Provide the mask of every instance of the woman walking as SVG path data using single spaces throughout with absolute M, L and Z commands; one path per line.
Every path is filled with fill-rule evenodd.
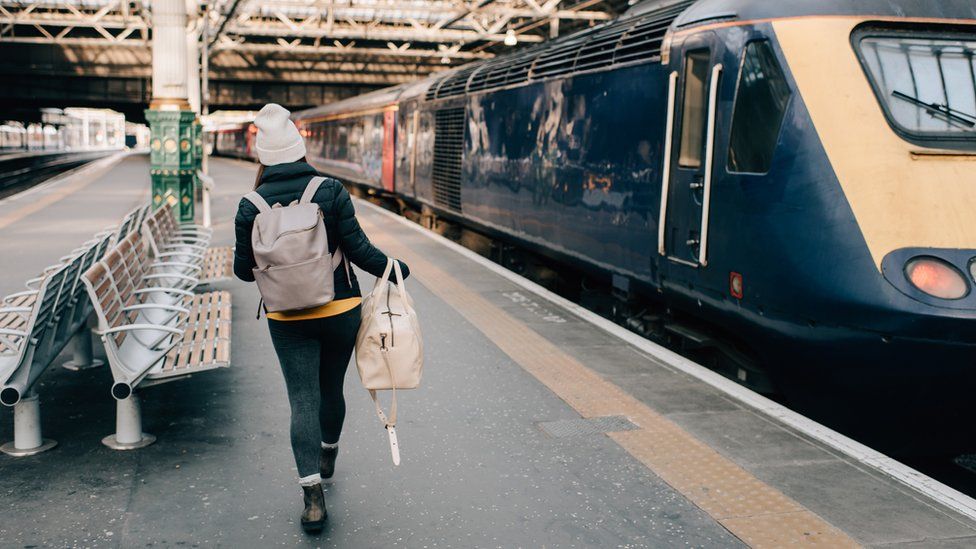
M 304 310 L 267 313 L 269 330 L 285 381 L 291 410 L 290 437 L 306 506 L 300 520 L 306 532 L 320 531 L 327 517 L 320 480 L 333 476 L 345 411 L 343 381 L 359 329 L 361 292 L 350 262 L 375 276 L 381 276 L 387 264 L 387 256 L 372 245 L 358 223 L 348 191 L 335 179 L 325 178 L 311 199 L 322 211 L 331 254 L 341 249 L 342 260 L 333 273 L 335 296 L 328 304 Z M 305 160 L 305 145 L 287 110 L 276 104 L 267 104 L 253 122 L 258 129 L 255 143 L 260 163 L 254 189 L 269 204 L 288 205 L 301 197 L 311 179 L 320 175 Z M 243 281 L 254 281 L 255 258 L 252 247 L 252 229 L 259 210 L 250 200 L 242 199 L 235 219 L 236 239 L 234 272 Z M 402 262 L 405 277 L 410 270 Z

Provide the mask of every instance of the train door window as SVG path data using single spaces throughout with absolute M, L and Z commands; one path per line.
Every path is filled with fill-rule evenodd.
M 702 162 L 707 106 L 707 92 L 706 85 L 710 60 L 710 52 L 706 50 L 699 50 L 686 53 L 684 81 L 684 92 L 682 106 L 681 136 L 679 156 L 679 166 L 687 168 L 699 168 Z
M 747 44 L 743 55 L 732 121 L 727 169 L 732 172 L 765 173 L 769 170 L 782 123 L 791 94 L 783 72 L 768 41 L 756 41 Z
M 347 151 L 349 127 L 346 125 L 340 123 L 338 130 L 337 148 L 337 155 L 342 158 L 347 157 Z

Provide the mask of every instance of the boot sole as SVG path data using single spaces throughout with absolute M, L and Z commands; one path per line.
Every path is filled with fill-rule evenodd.
M 324 527 L 326 520 L 327 516 L 320 521 L 310 522 L 303 522 L 302 525 L 303 530 L 307 533 L 316 533 L 320 532 Z

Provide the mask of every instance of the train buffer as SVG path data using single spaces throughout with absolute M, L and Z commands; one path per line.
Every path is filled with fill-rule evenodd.
M 409 286 L 423 325 L 427 358 L 423 387 L 400 395 L 402 465 L 393 467 L 369 399 L 351 368 L 346 383 L 347 413 L 336 475 L 325 487 L 331 523 L 320 537 L 306 540 L 297 523 L 300 500 L 289 444 L 289 406 L 265 322 L 253 320 L 258 296 L 254 286 L 225 278 L 200 286 L 207 248 L 232 245 L 235 208 L 254 180 L 254 165 L 212 158 L 213 230 L 188 232 L 147 211 L 134 230 L 111 234 L 112 245 L 97 264 L 111 268 L 125 263 L 140 273 L 166 261 L 170 303 L 144 317 L 183 336 L 167 356 L 198 336 L 168 312 L 215 310 L 214 345 L 174 366 L 199 375 L 145 389 L 168 373 L 143 366 L 163 347 L 122 350 L 135 331 L 114 347 L 95 342 L 94 355 L 108 365 L 73 372 L 56 366 L 73 357 L 67 332 L 47 351 L 54 356 L 29 385 L 44 413 L 31 416 L 58 447 L 29 457 L 0 456 L 0 492 L 4 506 L 0 546 L 130 546 L 151 544 L 250 547 L 314 545 L 352 547 L 561 547 L 782 546 L 811 542 L 824 546 L 971 546 L 976 544 L 976 502 L 962 494 L 600 318 L 434 234 L 369 203 L 356 201 L 360 221 L 376 246 L 411 265 Z M 54 299 L 44 314 L 76 321 L 84 311 L 59 309 L 112 294 L 123 302 L 140 288 L 91 269 L 58 259 L 148 201 L 148 158 L 128 155 L 75 173 L 60 182 L 0 201 L 0 295 L 18 294 L 26 281 L 52 265 L 34 297 L 47 296 L 54 285 L 69 299 Z M 141 394 L 142 429 L 156 436 L 156 443 L 128 452 L 113 452 L 99 442 L 117 426 L 113 389 Z M 96 332 L 117 328 L 111 299 L 95 303 Z M 0 412 L 0 440 L 14 439 L 12 408 Z M 26 328 L 4 324 L 3 346 Z M 23 312 L 32 298 L 15 296 L 6 306 Z M 370 277 L 357 269 L 361 286 L 371 287 Z

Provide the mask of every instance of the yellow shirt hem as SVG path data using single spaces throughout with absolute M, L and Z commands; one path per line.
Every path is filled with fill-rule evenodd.
M 332 301 L 324 305 L 312 308 L 295 311 L 267 313 L 267 318 L 280 321 L 291 321 L 315 319 L 339 315 L 353 309 L 361 303 L 361 297 L 354 297 Z

